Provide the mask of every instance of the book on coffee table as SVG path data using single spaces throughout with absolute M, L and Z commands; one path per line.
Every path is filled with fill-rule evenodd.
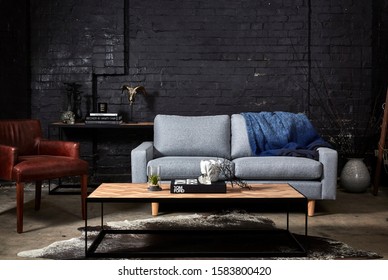
M 181 194 L 186 193 L 226 193 L 226 183 L 223 181 L 212 182 L 212 184 L 208 185 L 199 183 L 197 179 L 177 179 L 171 181 L 170 190 L 171 193 Z

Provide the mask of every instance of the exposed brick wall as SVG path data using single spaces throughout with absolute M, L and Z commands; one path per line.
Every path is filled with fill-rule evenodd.
M 382 92 L 385 94 L 388 84 L 388 51 L 387 53 L 388 45 L 388 1 L 382 0 L 377 0 L 372 3 L 374 4 L 373 9 L 374 14 L 373 17 L 373 59 L 373 73 L 374 71 L 373 80 L 373 84 L 374 92 L 380 93 Z M 381 103 L 385 101 L 385 96 L 382 97 Z
M 0 119 L 21 118 L 29 118 L 31 114 L 30 81 L 30 70 L 29 59 L 30 55 L 29 44 L 29 31 L 28 27 L 29 17 L 29 10 L 28 1 L 17 0 L 15 1 L 0 1 L 0 83 L 1 87 L 0 92 Z
M 372 6 L 358 1 L 338 1 L 339 3 L 334 5 L 332 0 L 329 5 L 325 5 L 320 2 L 317 6 L 313 5 L 312 9 L 314 10 L 312 21 L 312 38 L 311 42 L 313 70 L 314 79 L 318 82 L 320 77 L 325 77 L 328 88 L 330 92 L 336 99 L 340 107 L 345 106 L 345 110 L 349 112 L 353 103 L 347 101 L 360 100 L 366 100 L 370 95 L 371 87 L 372 51 L 371 53 L 372 33 Z
M 75 82 L 82 85 L 82 112 L 84 117 L 88 111 L 92 111 L 98 100 L 93 100 L 93 94 L 98 93 L 93 80 L 105 75 L 117 75 L 124 74 L 124 1 L 96 0 L 68 0 L 64 1 L 38 0 L 31 3 L 31 25 L 32 73 L 32 116 L 41 119 L 44 131 L 48 134 L 48 124 L 60 119 L 60 114 L 67 108 L 67 99 L 65 82 Z M 110 134 L 116 140 L 120 137 L 111 132 L 103 130 L 98 132 L 76 130 L 67 132 L 64 138 L 81 142 L 81 148 L 82 156 L 89 161 L 92 167 L 91 174 L 98 173 L 112 173 L 112 169 L 116 169 L 114 173 L 129 173 L 130 168 L 129 161 L 130 151 L 123 147 L 121 139 L 113 144 L 101 137 Z M 53 129 L 50 133 L 52 137 L 58 137 L 58 130 Z M 129 143 L 128 147 L 132 149 L 135 143 Z M 92 142 L 94 138 L 96 142 L 94 147 Z M 124 176 L 125 180 L 129 180 L 129 176 Z M 124 136 L 129 138 L 128 133 L 124 133 Z M 96 95 L 103 100 L 104 96 Z M 106 150 L 112 150 L 108 154 Z M 126 160 L 122 160 L 123 155 Z
M 356 116 L 366 116 L 370 109 L 372 90 L 372 3 L 364 1 L 257 0 L 88 0 L 37 0 L 31 2 L 31 58 L 32 116 L 41 119 L 46 131 L 48 124 L 58 119 L 66 104 L 65 82 L 76 82 L 82 84 L 84 114 L 98 102 L 107 102 L 109 111 L 121 112 L 127 119 L 129 115 L 128 102 L 120 89 L 123 84 L 144 85 L 149 93 L 147 98 L 139 97 L 134 108 L 134 120 L 151 120 L 158 113 L 191 115 L 230 114 L 245 111 L 281 110 L 308 113 L 320 131 L 326 129 L 329 121 L 321 102 L 332 102 L 344 115 L 344 119 Z M 129 156 L 122 148 L 107 142 L 100 150 L 111 150 L 110 159 L 106 161 L 106 166 L 114 166 L 115 155 Z M 316 99 L 317 92 L 325 89 L 330 98 Z M 92 100 L 93 95 L 99 98 Z
M 305 111 L 304 92 L 298 85 L 306 83 L 305 77 L 299 73 L 298 66 L 304 63 L 307 40 L 307 28 L 306 24 L 307 10 L 305 1 L 147 1 L 130 0 L 130 66 L 131 80 L 135 83 L 144 83 L 155 97 L 152 112 L 148 113 L 149 117 L 157 113 L 171 113 L 188 115 L 215 114 L 268 110 Z
M 82 85 L 83 97 L 83 114 L 85 115 L 87 110 L 86 101 L 91 102 L 92 90 L 92 74 L 114 74 L 123 73 L 123 48 L 124 30 L 122 1 L 95 1 L 91 0 L 77 1 L 61 1 L 41 0 L 32 2 L 31 14 L 32 50 L 32 108 L 33 116 L 39 118 L 46 124 L 55 120 L 59 119 L 60 114 L 66 107 L 66 94 L 64 82 L 75 82 Z
M 311 1 L 311 66 L 310 95 L 310 115 L 322 133 L 331 134 L 339 133 L 356 137 L 363 137 L 364 129 L 367 125 L 373 103 L 372 96 L 372 7 L 371 3 L 360 1 Z

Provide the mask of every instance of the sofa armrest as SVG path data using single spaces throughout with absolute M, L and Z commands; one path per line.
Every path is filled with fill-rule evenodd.
M 318 148 L 319 156 L 319 160 L 323 166 L 323 173 L 321 181 L 322 183 L 322 199 L 336 199 L 337 179 L 337 175 L 338 155 L 337 151 L 329 148 L 323 147 Z
M 151 160 L 153 159 L 153 151 L 154 149 L 153 142 L 144 142 L 137 147 L 131 151 L 131 167 L 132 183 L 143 183 L 147 182 L 147 163 Z
M 75 158 L 79 158 L 79 143 L 75 142 L 67 141 L 51 140 L 41 139 L 39 143 L 39 154 L 44 155 L 64 156 L 69 157 Z
M 12 171 L 15 164 L 17 160 L 18 154 L 18 149 L 15 147 L 3 145 L 0 145 L 0 178 L 6 180 L 12 180 Z

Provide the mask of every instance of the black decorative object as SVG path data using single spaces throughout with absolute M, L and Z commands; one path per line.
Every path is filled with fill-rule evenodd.
M 235 185 L 241 188 L 247 189 L 251 189 L 251 186 L 246 182 L 239 178 L 235 176 L 232 162 L 228 161 L 230 160 L 224 160 L 220 165 L 220 174 L 223 174 L 228 182 L 230 183 L 233 188 Z
M 82 113 L 81 106 L 82 98 L 80 88 L 83 86 L 74 82 L 72 83 L 63 83 L 66 85 L 67 97 L 67 103 L 68 101 L 67 107 L 67 111 L 71 111 L 73 112 L 75 116 L 75 120 L 81 120 L 82 118 Z
M 101 113 L 107 113 L 107 105 L 108 107 L 107 103 L 98 103 L 98 112 Z

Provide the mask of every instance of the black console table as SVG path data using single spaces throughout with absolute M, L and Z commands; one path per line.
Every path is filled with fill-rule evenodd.
M 60 122 L 55 122 L 50 124 L 49 123 L 48 137 L 50 138 L 51 131 L 54 127 L 55 128 L 59 129 L 59 138 L 63 140 L 63 134 L 62 134 L 64 129 L 89 129 L 93 130 L 106 129 L 132 129 L 145 128 L 152 129 L 153 127 L 153 122 L 135 122 L 131 123 L 113 124 L 86 124 L 82 122 L 80 123 L 71 124 L 67 124 Z
M 91 177 L 97 177 L 102 174 L 97 173 L 98 167 L 98 159 L 99 157 L 98 144 L 101 138 L 110 139 L 108 142 L 122 140 L 122 134 L 129 133 L 131 137 L 125 137 L 128 141 L 129 146 L 131 141 L 141 140 L 139 142 L 146 140 L 152 141 L 153 135 L 153 122 L 134 122 L 118 124 L 86 124 L 82 122 L 73 124 L 67 124 L 60 122 L 49 123 L 48 132 L 48 138 L 51 139 L 55 138 L 59 140 L 65 140 L 83 142 L 76 138 L 81 137 L 89 143 L 91 143 L 91 148 L 85 149 L 81 155 L 81 157 L 85 157 L 91 165 Z M 96 186 L 102 182 L 91 182 L 91 185 L 95 184 Z M 123 174 L 121 175 L 126 176 L 125 181 L 130 174 Z M 130 170 L 130 166 L 128 166 L 128 173 Z M 54 192 L 50 189 L 50 193 Z

